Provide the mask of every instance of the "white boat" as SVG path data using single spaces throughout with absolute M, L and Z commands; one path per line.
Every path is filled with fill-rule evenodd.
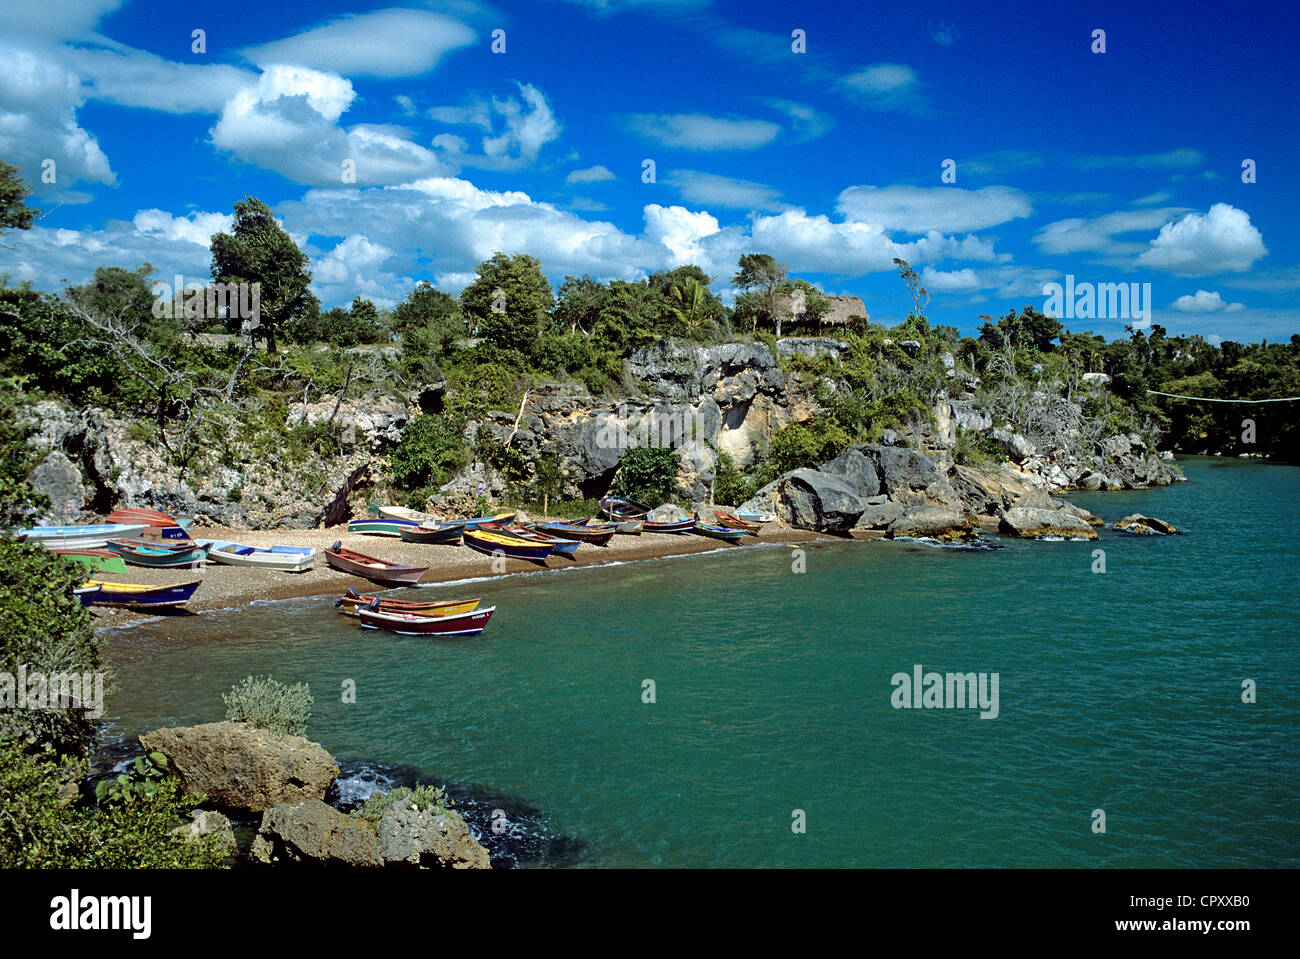
M 315 548 L 279 545 L 266 548 L 227 542 L 199 540 L 200 545 L 210 544 L 209 559 L 226 565 L 252 567 L 292 572 L 305 572 L 313 568 L 318 552 Z
M 36 527 L 18 531 L 17 537 L 25 542 L 38 543 L 52 549 L 97 549 L 105 547 L 109 539 L 128 539 L 136 537 L 147 528 L 144 524 L 102 524 L 98 525 Z
M 751 523 L 766 523 L 775 522 L 777 518 L 776 514 L 771 512 L 744 511 L 736 510 L 734 515 L 740 520 Z
M 417 523 L 441 523 L 443 519 L 429 513 L 398 506 L 387 505 L 378 507 L 378 512 L 381 516 L 391 519 L 413 521 Z

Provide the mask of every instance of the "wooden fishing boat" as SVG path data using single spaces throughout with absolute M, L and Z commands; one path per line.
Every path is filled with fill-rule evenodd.
M 209 552 L 209 547 L 200 545 L 187 541 L 173 545 L 164 543 L 139 540 L 109 540 L 108 547 L 115 552 L 128 564 L 152 568 L 202 567 Z
M 537 543 L 548 543 L 552 545 L 552 554 L 572 558 L 582 544 L 579 540 L 563 538 L 517 526 L 506 527 L 495 524 L 484 524 L 480 529 L 518 538 L 527 541 Z
M 531 523 L 528 528 L 533 531 L 568 539 L 574 539 L 600 546 L 606 546 L 616 531 L 614 525 L 596 526 L 585 526 L 559 522 L 543 523 Z
M 760 524 L 775 522 L 778 516 L 773 512 L 767 512 L 736 510 L 734 515 L 739 519 L 745 522 Z
M 419 525 L 416 521 L 386 518 L 367 518 L 350 520 L 346 529 L 350 533 L 372 535 L 384 535 L 399 536 L 403 529 L 413 528 Z
M 121 507 L 110 513 L 106 521 L 110 523 L 141 524 L 148 527 L 173 527 L 185 525 L 184 521 L 179 521 L 168 514 L 154 509 L 141 508 Z
M 401 529 L 399 533 L 402 540 L 406 542 L 428 544 L 459 545 L 465 527 L 463 523 L 441 524 L 430 523 Z
M 391 563 L 342 547 L 341 541 L 337 541 L 334 545 L 324 551 L 327 564 L 334 569 L 372 580 L 379 583 L 400 586 L 413 585 L 419 581 L 427 571 L 429 567 L 417 567 Z
M 626 498 L 613 496 L 606 496 L 600 500 L 599 504 L 602 513 L 612 519 L 644 519 L 652 508 Z
M 390 519 L 410 521 L 420 524 L 443 524 L 449 522 L 433 514 L 400 506 L 388 505 L 383 505 L 374 507 L 379 516 Z
M 88 585 L 73 589 L 74 594 L 80 601 L 83 606 L 88 606 L 92 605 L 95 597 L 101 592 L 102 587 L 99 583 L 94 585 Z
M 755 535 L 759 532 L 760 524 L 748 522 L 729 512 L 714 510 L 714 514 L 717 518 L 719 525 L 730 528 L 739 529 Z
M 80 551 L 56 549 L 51 551 L 66 559 L 80 564 L 93 572 L 114 573 L 127 573 L 126 563 L 115 553 L 109 550 L 84 550 Z
M 92 579 L 84 585 L 100 587 L 89 600 L 89 604 L 130 608 L 134 609 L 183 606 L 194 595 L 202 580 L 172 585 L 153 585 L 107 582 Z
M 600 525 L 613 525 L 617 534 L 624 535 L 642 535 L 645 520 L 636 519 L 634 520 L 614 520 L 607 524 Z M 565 521 L 573 525 L 584 526 L 592 525 L 590 518 L 584 516 Z
M 369 605 L 377 600 L 381 611 L 388 612 L 408 613 L 416 615 L 441 616 L 465 613 L 478 608 L 481 603 L 481 598 L 432 602 L 410 601 L 371 595 L 364 595 L 353 589 L 349 589 L 345 594 L 335 601 L 334 606 L 346 615 L 355 616 L 358 608 Z
M 32 543 L 38 543 L 52 549 L 82 550 L 104 548 L 108 540 L 135 536 L 147 529 L 144 524 L 113 524 L 38 527 L 21 530 L 17 533 L 18 539 Z
M 514 522 L 517 514 L 512 512 L 498 514 L 494 516 L 487 516 L 455 521 L 464 523 L 466 529 L 476 529 L 486 523 L 494 523 L 502 525 L 508 525 Z
M 750 531 L 695 522 L 693 531 L 698 534 L 729 542 L 737 542 L 745 536 L 750 535 Z
M 692 532 L 695 524 L 694 520 L 688 518 L 683 520 L 664 522 L 652 522 L 647 519 L 644 523 L 644 532 L 653 533 L 683 534 Z
M 316 548 L 279 545 L 266 548 L 226 542 L 198 541 L 210 546 L 209 559 L 227 565 L 259 568 L 298 573 L 313 569 L 317 554 Z
M 488 555 L 502 555 L 508 558 L 529 560 L 544 563 L 554 548 L 552 544 L 532 542 L 490 530 L 467 529 L 463 536 L 465 545 Z
M 363 627 L 384 630 L 407 635 L 479 636 L 494 612 L 496 607 L 479 608 L 465 613 L 443 616 L 424 616 L 410 613 L 386 612 L 379 608 L 369 607 L 360 607 L 357 612 Z

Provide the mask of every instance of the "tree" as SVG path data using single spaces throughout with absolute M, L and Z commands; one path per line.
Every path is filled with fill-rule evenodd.
M 742 255 L 738 262 L 738 270 L 730 284 L 743 291 L 755 291 L 761 296 L 754 302 L 760 308 L 752 310 L 752 329 L 756 330 L 760 317 L 773 323 L 779 337 L 780 333 L 780 318 L 778 314 L 778 290 L 786 281 L 788 272 L 786 267 L 767 254 L 750 253 Z
M 688 279 L 681 285 L 674 285 L 670 290 L 670 302 L 669 309 L 675 319 L 683 325 L 687 336 L 692 335 L 701 320 L 705 307 L 705 291 L 696 279 Z
M 579 278 L 567 276 L 559 290 L 553 316 L 557 333 L 573 334 L 579 332 L 590 337 L 608 294 L 608 287 L 589 275 Z
M 613 494 L 657 506 L 673 498 L 677 490 L 677 475 L 680 468 L 681 457 L 679 453 L 662 446 L 628 448 L 622 455 L 616 473 Z
M 0 160 L 0 236 L 11 230 L 26 230 L 31 228 L 36 217 L 41 211 L 27 207 L 23 201 L 33 193 L 21 177 L 19 169 Z
M 471 324 L 484 341 L 505 349 L 514 349 L 530 356 L 536 348 L 547 323 L 547 315 L 554 303 L 553 291 L 536 258 L 525 254 L 509 255 L 498 252 L 477 267 L 477 278 L 461 293 L 461 306 Z
M 316 300 L 309 289 L 312 276 L 308 257 L 279 225 L 269 207 L 259 199 L 249 196 L 235 204 L 232 234 L 216 233 L 211 240 L 212 264 L 211 272 L 216 283 L 260 283 L 260 314 L 257 327 L 265 337 L 268 352 L 275 352 L 275 332 L 284 324 L 309 311 Z

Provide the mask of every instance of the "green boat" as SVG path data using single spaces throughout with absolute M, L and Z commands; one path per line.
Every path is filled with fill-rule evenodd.
M 54 550 L 56 554 L 68 560 L 81 564 L 91 571 L 99 573 L 127 573 L 126 563 L 117 555 L 107 550 L 81 551 L 81 552 Z
M 402 530 L 409 530 L 414 529 L 419 525 L 416 521 L 387 518 L 368 518 L 352 520 L 348 523 L 347 530 L 350 533 L 399 536 Z

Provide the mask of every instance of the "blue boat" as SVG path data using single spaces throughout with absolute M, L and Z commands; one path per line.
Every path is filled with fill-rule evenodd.
M 109 539 L 120 539 L 139 535 L 147 527 L 143 524 L 100 524 L 94 525 L 37 527 L 21 530 L 17 533 L 18 538 L 26 542 L 39 543 L 51 549 L 97 549 L 105 547 Z
M 115 606 L 135 609 L 142 608 L 174 607 L 184 605 L 199 587 L 201 580 L 173 585 L 160 585 L 132 584 L 90 580 L 84 585 L 97 588 L 97 592 L 82 600 L 89 605 Z

